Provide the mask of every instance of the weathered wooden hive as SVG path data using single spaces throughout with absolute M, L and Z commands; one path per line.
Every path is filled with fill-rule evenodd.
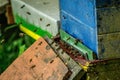
M 83 42 L 83 44 L 87 46 L 89 48 L 95 52 L 100 59 L 111 58 L 115 58 L 120 57 L 120 21 L 120 0 L 60 0 L 60 10 L 62 23 L 61 28 L 61 35 L 63 31 L 64 31 L 72 36 L 77 39 Z M 65 4 L 67 5 L 64 5 Z
M 47 0 L 35 0 L 37 1 L 29 0 L 30 1 L 26 0 L 11 0 L 13 11 L 14 16 L 15 20 L 15 21 L 17 24 L 21 24 L 26 28 L 34 32 L 39 35 L 43 36 L 43 37 L 47 36 L 49 37 L 56 36 L 58 34 L 59 26 L 59 20 L 60 22 L 59 15 L 59 11 L 58 0 L 51 0 L 53 1 Z

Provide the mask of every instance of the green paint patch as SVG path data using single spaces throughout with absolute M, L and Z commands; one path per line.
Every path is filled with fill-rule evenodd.
M 74 47 L 82 53 L 82 55 L 86 56 L 88 59 L 89 60 L 93 60 L 93 51 L 88 48 L 81 43 L 82 42 L 76 41 L 77 40 L 62 30 L 60 30 L 60 35 L 62 40 L 63 40 Z
M 40 26 L 37 26 L 28 22 L 28 21 L 21 17 L 17 15 L 15 16 L 15 20 L 17 24 L 21 24 L 28 29 L 37 34 L 43 37 L 47 37 L 46 36 L 50 38 L 52 38 L 52 34 L 50 34 L 50 33 L 46 31 L 41 29 Z

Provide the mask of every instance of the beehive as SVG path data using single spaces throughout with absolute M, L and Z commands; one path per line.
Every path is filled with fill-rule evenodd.
M 15 20 L 16 23 L 21 24 L 28 29 L 44 37 L 45 36 L 50 36 L 48 37 L 55 36 L 56 36 L 57 33 L 58 35 L 59 22 L 60 18 L 59 20 L 59 11 L 58 0 L 35 0 L 37 1 L 29 0 L 30 1 L 26 0 L 11 0 L 12 4 L 13 11 Z
M 105 58 L 113 58 L 120 57 L 120 53 L 119 55 L 120 49 L 120 13 L 120 0 L 60 0 L 60 7 L 61 19 L 62 23 L 61 25 L 61 29 L 75 38 L 78 39 L 83 42 L 83 44 L 90 48 L 92 50 L 96 53 L 98 57 L 102 59 Z

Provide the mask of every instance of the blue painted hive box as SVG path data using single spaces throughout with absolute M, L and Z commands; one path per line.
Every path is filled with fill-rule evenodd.
M 60 4 L 61 22 L 61 30 L 62 30 L 69 34 L 75 38 L 78 39 L 83 42 L 84 46 L 85 45 L 93 51 L 98 57 L 98 58 L 102 59 L 109 58 L 115 58 L 120 57 L 120 0 L 60 0 Z

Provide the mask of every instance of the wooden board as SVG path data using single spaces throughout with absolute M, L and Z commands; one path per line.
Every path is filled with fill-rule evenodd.
M 69 72 L 67 67 L 64 64 L 54 52 L 51 48 L 44 40 L 44 39 L 41 38 L 38 40 L 30 47 L 22 54 L 24 55 L 22 55 L 13 62 L 6 71 L 1 74 L 0 79 L 1 80 L 61 80 L 65 79 L 68 72 Z

